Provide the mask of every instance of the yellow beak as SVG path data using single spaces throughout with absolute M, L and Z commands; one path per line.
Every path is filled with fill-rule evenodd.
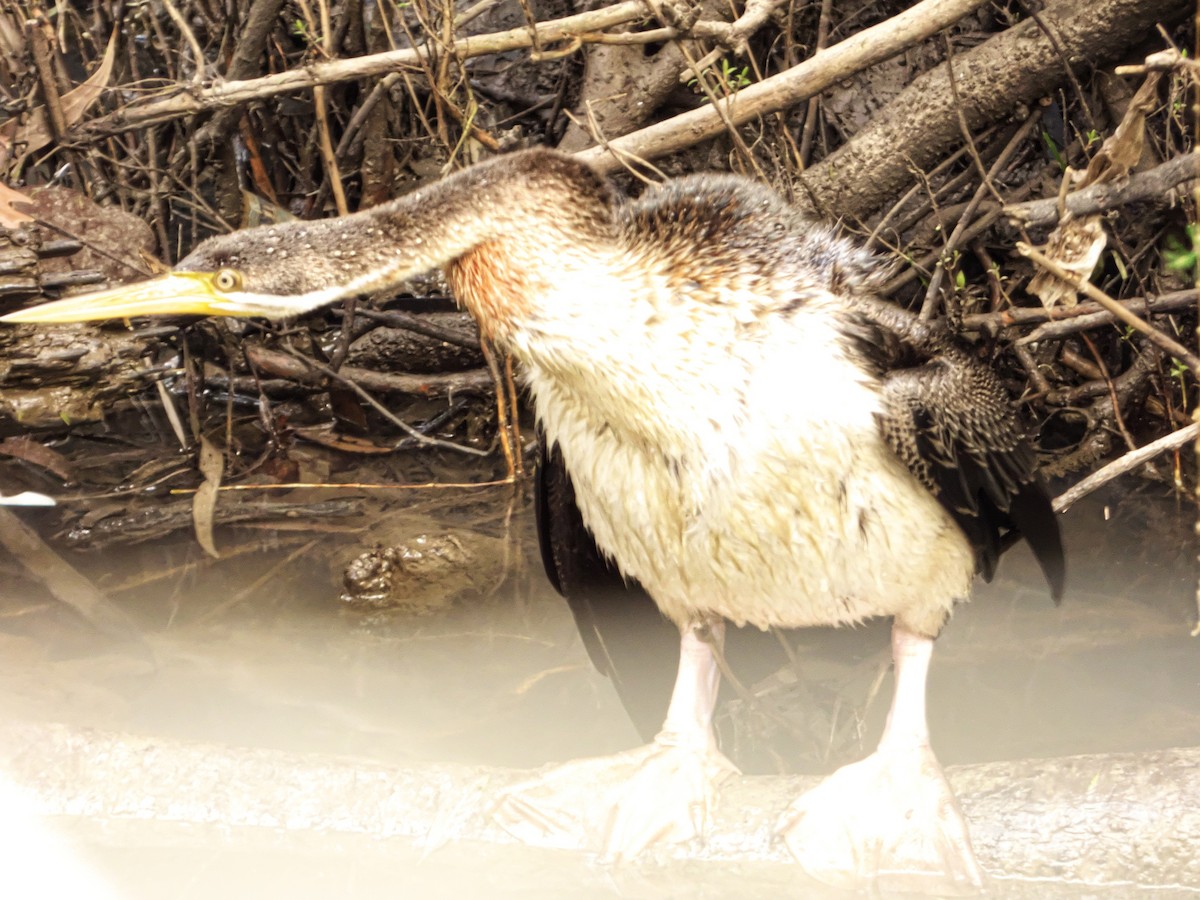
M 0 322 L 19 323 L 66 323 L 167 314 L 180 315 L 253 315 L 253 311 L 239 312 L 237 305 L 215 287 L 213 273 L 181 272 L 168 274 L 146 281 L 97 292 L 75 296 L 16 311 L 0 317 Z

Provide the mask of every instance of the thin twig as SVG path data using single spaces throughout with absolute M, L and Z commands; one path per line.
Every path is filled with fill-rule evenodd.
M 1127 473 L 1162 453 L 1180 448 L 1185 444 L 1196 439 L 1200 432 L 1200 423 L 1195 423 L 1171 433 L 1138 449 L 1129 452 L 1098 470 L 1080 481 L 1054 499 L 1052 505 L 1056 512 L 1063 513 L 1085 496 L 1118 477 Z
M 202 83 L 205 74 L 206 60 L 199 42 L 185 18 L 171 0 L 162 0 L 163 6 L 167 13 L 181 33 L 192 52 L 194 59 L 194 70 L 191 81 L 196 84 Z
M 482 482 L 430 482 L 424 483 L 298 482 L 250 484 L 224 484 L 217 489 L 221 492 L 236 491 L 288 491 L 300 489 L 346 490 L 363 491 L 392 491 L 474 489 L 511 485 L 514 480 L 510 477 Z M 195 493 L 196 488 L 174 488 L 167 492 L 172 495 L 189 495 Z M 92 498 L 61 498 L 54 498 L 59 502 L 70 502 L 74 499 L 94 499 Z M 118 496 L 123 494 L 108 494 L 99 496 Z
M 343 186 L 338 163 L 331 136 L 325 86 L 316 84 L 313 88 L 314 112 L 317 126 L 319 151 L 338 215 L 345 216 L 350 212 Z M 333 57 L 327 0 L 319 0 L 322 42 L 321 51 L 325 59 Z M 298 0 L 310 34 L 317 29 L 308 0 Z
M 808 99 L 800 146 L 800 156 L 803 168 L 807 168 L 811 160 L 812 146 L 819 118 L 821 101 L 819 94 Z M 818 22 L 816 45 L 813 52 L 819 53 L 827 47 L 829 38 L 832 0 L 821 0 L 821 4 Z
M 995 187 L 993 180 L 1007 164 L 1012 155 L 1023 142 L 1040 119 L 1040 116 L 1030 116 L 1007 143 L 990 168 L 985 169 L 960 107 L 956 106 L 964 133 L 964 141 L 982 179 L 971 200 L 961 215 L 942 252 L 942 256 L 933 272 L 920 313 L 921 319 L 930 320 L 936 315 L 941 283 L 955 252 L 962 242 L 962 237 L 987 193 L 991 192 L 1002 207 L 1005 202 Z M 952 66 L 948 65 L 952 88 L 957 99 L 957 89 Z M 948 40 L 946 46 L 949 53 Z
M 511 430 L 506 395 L 505 383 L 495 358 L 495 354 L 486 340 L 481 345 L 486 363 L 495 385 L 499 438 L 508 468 L 509 477 L 515 479 L 517 475 L 519 448 L 515 448 Z
M 286 354 L 298 360 L 308 367 L 348 387 L 390 422 L 398 427 L 419 444 L 438 447 L 477 456 L 487 456 L 488 451 L 439 439 L 423 434 L 411 425 L 395 415 L 371 394 L 350 378 L 311 358 L 290 350 L 284 350 Z

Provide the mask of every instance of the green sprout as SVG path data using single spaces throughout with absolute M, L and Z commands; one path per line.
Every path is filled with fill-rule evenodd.
M 730 88 L 734 92 L 751 84 L 751 80 L 748 66 L 743 66 L 739 68 L 735 68 L 725 57 L 720 60 L 722 75 L 722 79 Z
M 720 63 L 720 76 L 718 80 L 724 95 L 729 96 L 752 83 L 749 66 L 735 67 L 725 58 L 721 58 Z M 698 78 L 692 78 L 686 83 L 697 93 L 701 92 Z M 708 102 L 707 95 L 702 102 Z
M 1180 386 L 1181 396 L 1185 404 L 1188 402 L 1188 391 L 1185 376 L 1190 370 L 1186 363 L 1174 357 L 1171 356 L 1170 377 L 1176 380 Z
M 1168 268 L 1189 276 L 1194 283 L 1197 278 L 1198 263 L 1200 259 L 1198 254 L 1197 239 L 1198 233 L 1196 223 L 1186 225 L 1185 232 L 1186 241 L 1174 234 L 1168 234 L 1165 240 L 1165 247 L 1163 251 L 1163 258 Z
M 1047 131 L 1043 130 L 1042 135 L 1043 140 L 1046 145 L 1048 150 L 1062 171 L 1065 172 L 1067 168 L 1067 162 L 1065 158 L 1054 140 Z

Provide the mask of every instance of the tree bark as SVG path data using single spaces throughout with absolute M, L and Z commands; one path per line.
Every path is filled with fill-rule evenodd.
M 1153 30 L 1157 23 L 1176 20 L 1189 10 L 1184 0 L 1054 0 L 1035 19 L 1030 18 L 953 58 L 957 103 L 944 64 L 919 77 L 844 146 L 803 175 L 797 192 L 827 217 L 865 217 L 910 185 L 914 168 L 928 169 L 963 140 L 958 105 L 974 130 L 1014 114 L 1021 106 L 1033 103 L 1065 78 L 1064 67 L 1096 67 L 1108 64 Z M 878 63 L 944 27 L 968 12 L 971 6 L 922 4 L 881 24 L 858 33 L 782 73 L 738 92 L 726 102 L 725 111 L 732 123 L 742 124 L 809 99 L 848 75 Z M 615 170 L 628 158 L 655 159 L 720 134 L 727 125 L 711 104 L 655 124 L 579 155 L 605 172 Z
M 957 102 L 944 63 L 918 78 L 849 142 L 801 178 L 816 207 L 826 215 L 865 217 L 900 192 L 913 181 L 912 168 L 928 169 L 963 139 L 958 114 L 959 105 L 970 129 L 977 129 L 1017 113 L 1019 107 L 1033 103 L 1065 79 L 1064 68 L 1093 68 L 1107 65 L 1154 29 L 1157 23 L 1176 20 L 1186 14 L 1190 4 L 1175 0 L 1055 0 L 1041 12 L 953 59 Z

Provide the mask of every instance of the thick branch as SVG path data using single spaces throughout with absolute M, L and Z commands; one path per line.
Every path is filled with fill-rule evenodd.
M 1031 104 L 1064 79 L 1064 65 L 1094 67 L 1108 64 L 1162 21 L 1182 17 L 1190 6 L 1182 0 L 1052 0 L 1035 20 L 1024 21 L 953 59 L 958 98 L 969 127 L 976 129 L 1010 116 L 1022 106 Z M 867 216 L 913 181 L 912 168 L 927 169 L 962 140 L 956 103 L 944 64 L 918 78 L 847 144 L 801 177 L 819 210 L 838 216 Z M 1042 30 L 1039 21 L 1056 36 L 1053 43 Z

